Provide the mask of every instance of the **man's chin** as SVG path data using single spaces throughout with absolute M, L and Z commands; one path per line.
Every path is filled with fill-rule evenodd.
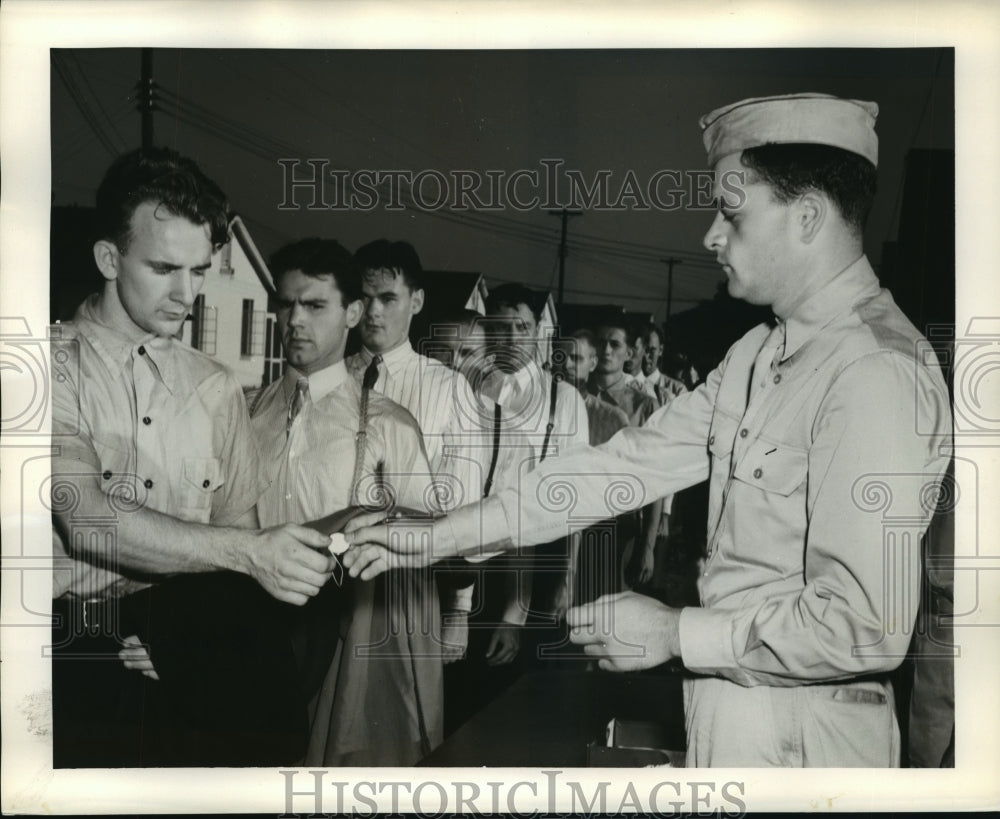
M 180 319 L 173 321 L 162 321 L 156 322 L 148 328 L 146 328 L 148 332 L 151 332 L 158 336 L 166 338 L 179 338 L 183 335 L 184 319 Z

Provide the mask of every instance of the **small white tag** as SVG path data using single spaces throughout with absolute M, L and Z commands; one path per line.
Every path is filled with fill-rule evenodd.
M 333 554 L 338 556 L 347 551 L 350 545 L 342 533 L 335 533 L 331 535 L 331 541 L 328 548 Z

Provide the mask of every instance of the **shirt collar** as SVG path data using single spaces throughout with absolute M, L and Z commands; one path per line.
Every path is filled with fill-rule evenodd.
M 634 378 L 634 377 L 622 371 L 619 378 L 610 385 L 603 387 L 597 386 L 596 382 L 592 382 L 594 394 L 599 394 L 603 392 L 616 392 L 628 385 Z
M 345 363 L 341 360 L 323 369 L 306 376 L 309 384 L 309 395 L 311 402 L 316 403 L 332 392 L 348 379 L 348 373 Z M 287 365 L 283 380 L 283 390 L 286 400 L 291 400 L 297 382 L 304 374 L 292 367 Z
M 513 383 L 523 390 L 527 388 L 534 381 L 541 382 L 544 378 L 545 370 L 536 360 L 532 359 L 519 369 L 512 374 Z
M 148 357 L 169 392 L 176 393 L 187 373 L 182 373 L 176 359 L 176 339 L 149 333 L 135 341 L 124 334 L 101 322 L 97 314 L 97 304 L 100 294 L 95 292 L 80 305 L 74 317 L 74 323 L 85 326 L 87 337 L 109 366 L 120 371 L 135 358 L 143 354 Z
M 785 345 L 782 361 L 792 355 L 835 318 L 850 310 L 860 302 L 872 298 L 880 292 L 878 280 L 867 258 L 862 256 L 838 274 L 822 288 L 807 299 L 785 321 Z
M 408 363 L 410 359 L 416 356 L 409 339 L 407 339 L 397 347 L 385 353 L 381 354 L 383 363 L 389 373 L 395 373 Z M 376 354 L 362 346 L 360 354 L 366 368 Z

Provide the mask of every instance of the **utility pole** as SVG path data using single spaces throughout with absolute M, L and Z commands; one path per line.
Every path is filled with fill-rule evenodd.
M 667 302 L 666 316 L 664 324 L 664 333 L 666 333 L 670 318 L 672 307 L 672 290 L 674 265 L 683 263 L 680 259 L 672 257 L 659 260 L 668 265 Z M 666 343 L 665 337 L 662 343 Z
M 561 236 L 559 248 L 559 276 L 557 305 L 561 309 L 564 302 L 565 267 L 565 261 L 567 253 L 567 224 L 569 216 L 577 216 L 582 215 L 582 211 L 571 211 L 564 208 L 558 211 L 549 211 L 549 215 L 557 216 L 561 216 Z
M 147 47 L 141 49 L 141 76 L 137 90 L 138 108 L 141 114 L 141 146 L 144 153 L 153 147 L 154 140 L 153 127 L 153 115 L 155 99 L 155 83 L 152 76 L 152 49 Z

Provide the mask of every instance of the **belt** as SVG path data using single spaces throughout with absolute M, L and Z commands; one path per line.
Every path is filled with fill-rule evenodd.
M 885 675 L 870 675 L 836 683 L 823 684 L 807 686 L 804 688 L 817 696 L 831 699 L 837 702 L 880 705 L 887 703 L 892 695 L 892 688 L 891 683 Z M 874 683 L 881 687 L 880 691 L 861 685 Z
M 56 621 L 55 626 L 68 634 L 82 636 L 96 636 L 121 637 L 122 616 L 126 597 L 120 597 L 86 601 L 74 598 L 60 598 L 52 602 L 52 615 L 62 618 L 61 622 Z

